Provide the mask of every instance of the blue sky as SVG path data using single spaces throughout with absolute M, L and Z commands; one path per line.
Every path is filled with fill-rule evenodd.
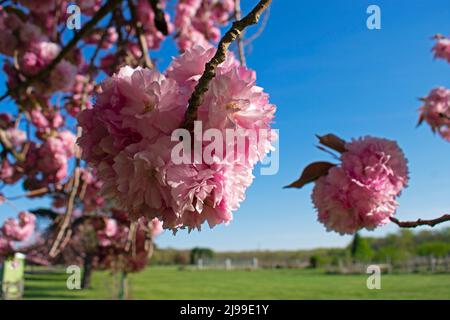
M 430 38 L 434 33 L 450 34 L 450 3 L 446 0 L 350 1 L 346 0 L 292 1 L 274 0 L 265 32 L 247 48 L 247 65 L 257 71 L 257 82 L 270 94 L 272 103 L 278 106 L 275 127 L 280 130 L 280 169 L 277 175 L 261 176 L 255 171 L 256 179 L 247 192 L 247 198 L 234 215 L 234 220 L 227 226 L 219 226 L 211 230 L 207 226 L 200 232 L 179 232 L 175 237 L 167 231 L 156 240 L 160 247 L 189 248 L 195 246 L 209 247 L 218 250 L 291 249 L 346 245 L 352 238 L 328 232 L 318 223 L 310 200 L 311 186 L 298 190 L 283 190 L 282 187 L 297 178 L 305 165 L 316 160 L 329 160 L 328 156 L 315 148 L 315 134 L 335 133 L 346 139 L 368 134 L 397 140 L 408 158 L 411 173 L 410 185 L 399 199 L 400 205 L 396 216 L 401 219 L 430 218 L 450 212 L 450 144 L 433 135 L 427 125 L 416 129 L 418 97 L 426 95 L 430 89 L 440 85 L 450 87 L 450 64 L 433 59 L 430 49 L 433 43 Z M 381 7 L 382 30 L 371 30 L 366 29 L 366 9 L 372 3 Z M 163 70 L 170 61 L 169 57 L 177 53 L 169 39 L 160 51 L 151 55 L 158 58 L 158 66 Z M 398 230 L 393 224 L 371 232 L 362 232 L 366 235 L 378 236 Z M 11 214 L 11 209 L 4 205 L 0 209 L 0 218 Z M 257 1 L 242 1 L 246 12 Z M 20 207 L 36 206 L 31 201 L 16 203 Z

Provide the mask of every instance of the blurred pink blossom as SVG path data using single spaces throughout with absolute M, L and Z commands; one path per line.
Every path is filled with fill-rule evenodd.
M 328 231 L 332 230 L 344 234 L 352 234 L 363 228 L 370 230 L 389 222 L 389 218 L 394 214 L 397 206 L 396 198 L 407 184 L 408 180 L 408 173 L 407 162 L 402 151 L 394 141 L 367 136 L 351 142 L 345 145 L 347 151 L 341 155 L 342 165 L 331 168 L 326 176 L 322 176 L 316 181 L 312 196 L 313 203 L 318 212 L 318 220 L 324 224 Z

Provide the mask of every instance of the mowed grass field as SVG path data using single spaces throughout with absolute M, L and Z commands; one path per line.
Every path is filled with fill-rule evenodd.
M 450 274 L 403 274 L 381 275 L 381 290 L 369 290 L 366 286 L 367 275 L 331 275 L 320 271 L 288 269 L 258 270 L 201 270 L 181 269 L 174 267 L 150 267 L 139 273 L 129 275 L 129 299 L 136 299 L 450 299 Z M 55 273 L 27 274 L 25 285 L 25 299 L 115 299 L 117 295 L 117 277 L 113 277 L 107 272 L 94 272 L 92 280 L 92 289 L 69 291 L 66 286 L 67 275 L 63 272 Z

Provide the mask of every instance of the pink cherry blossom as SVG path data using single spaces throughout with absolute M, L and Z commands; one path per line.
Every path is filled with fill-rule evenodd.
M 118 235 L 119 229 L 118 225 L 116 220 L 108 218 L 107 218 L 105 222 L 105 228 L 97 232 L 97 236 L 99 240 L 99 245 L 102 246 L 109 246 L 111 245 L 114 238 Z
M 420 109 L 421 114 L 420 115 L 421 119 L 425 120 L 429 124 L 433 131 L 439 133 L 445 140 L 450 141 L 450 90 L 443 87 L 439 87 L 434 89 L 430 92 L 428 96 L 423 99 L 424 105 Z
M 77 74 L 77 67 L 65 60 L 63 60 L 57 65 L 51 73 L 49 78 L 50 84 L 49 91 L 53 92 L 56 91 L 69 91 L 74 84 L 75 78 Z
M 8 159 L 4 159 L 1 163 L 0 170 L 0 179 L 5 182 L 5 183 L 10 184 L 14 183 L 16 179 L 14 179 L 15 171 L 15 169 L 13 165 L 12 166 L 10 162 Z
M 396 198 L 407 184 L 408 180 L 408 173 L 407 162 L 401 150 L 394 141 L 366 136 L 346 144 L 346 151 L 341 155 L 342 164 L 330 169 L 327 175 L 321 177 L 316 181 L 312 196 L 313 203 L 318 212 L 318 220 L 325 225 L 328 231 L 332 230 L 344 234 L 352 234 L 363 228 L 370 230 L 389 222 L 389 218 L 394 214 L 397 206 Z
M 36 217 L 32 214 L 28 212 L 19 212 L 19 220 L 10 218 L 5 221 L 3 225 L 1 230 L 3 234 L 3 236 L 12 241 L 22 241 L 26 240 L 33 234 L 35 227 L 35 223 Z
M 15 128 L 10 128 L 5 131 L 5 135 L 8 140 L 12 145 L 12 146 L 17 148 L 22 146 L 26 139 L 26 133 L 23 131 L 19 129 Z
M 20 4 L 24 5 L 30 9 L 30 11 L 38 13 L 47 13 L 50 11 L 54 10 L 56 7 L 56 1 L 54 0 L 38 0 L 40 1 L 32 0 L 19 0 Z
M 214 55 L 216 50 L 212 47 L 203 47 L 199 45 L 196 45 L 186 51 L 178 57 L 174 58 L 171 64 L 166 71 L 167 76 L 177 81 L 182 88 L 187 88 L 187 94 L 191 93 L 202 74 L 206 64 Z
M 30 22 L 26 22 L 20 27 L 19 34 L 19 38 L 22 43 L 27 44 L 32 42 L 36 42 L 43 41 L 47 40 L 47 36 L 43 33 L 41 28 L 40 28 L 36 25 Z
M 159 219 L 155 218 L 153 219 L 152 219 L 150 223 L 151 223 L 151 227 L 152 237 L 154 238 L 161 234 L 163 231 L 163 224 Z
M 434 53 L 434 56 L 437 58 L 443 59 L 450 63 L 450 39 L 442 36 L 441 35 L 437 35 L 436 37 L 435 35 L 436 41 L 437 41 L 435 45 L 432 49 Z
M 94 30 L 89 36 L 84 39 L 85 42 L 91 44 L 100 45 L 101 43 L 101 48 L 104 49 L 109 49 L 118 39 L 118 35 L 115 27 L 110 27 L 106 30 L 106 34 L 107 35 L 103 36 L 103 31 L 101 30 Z
M 78 119 L 84 133 L 78 141 L 83 151 L 83 158 L 97 169 L 98 176 L 103 181 L 102 190 L 103 194 L 117 199 L 119 207 L 129 213 L 132 219 L 136 220 L 143 216 L 161 220 L 166 228 L 174 229 L 184 227 L 191 229 L 199 228 L 205 221 L 212 227 L 221 223 L 228 223 L 232 218 L 232 212 L 238 209 L 245 196 L 245 191 L 253 180 L 252 168 L 268 152 L 275 137 L 270 131 L 276 107 L 269 103 L 268 96 L 260 87 L 256 86 L 256 76 L 253 71 L 239 65 L 231 53 L 225 62 L 218 67 L 217 75 L 212 81 L 203 103 L 198 110 L 198 117 L 206 128 L 219 129 L 225 137 L 225 129 L 257 131 L 263 129 L 269 131 L 266 136 L 246 136 L 246 146 L 241 152 L 231 140 L 231 148 L 239 153 L 237 159 L 227 155 L 222 161 L 204 164 L 174 164 L 170 156 L 175 143 L 170 138 L 171 133 L 182 123 L 188 100 L 197 82 L 204 70 L 205 63 L 214 55 L 215 49 L 207 49 L 197 46 L 175 59 L 168 69 L 165 75 L 145 69 L 124 67 L 115 75 L 103 82 L 94 107 L 80 113 Z M 263 140 L 261 144 L 255 143 L 257 138 Z M 238 161 L 242 158 L 249 158 L 248 161 Z
M 75 151 L 75 137 L 71 131 L 63 131 L 54 136 L 49 137 L 39 148 L 38 153 L 37 163 L 31 164 L 37 167 L 37 169 L 41 171 L 49 182 L 60 182 L 67 177 L 68 164 L 69 158 L 73 156 Z
M 100 8 L 102 3 L 102 0 L 75 0 L 76 4 L 80 7 L 80 11 L 85 15 L 90 16 L 94 15 Z
M 181 123 L 185 107 L 176 82 L 155 71 L 138 68 L 123 67 L 119 73 L 103 82 L 102 87 L 102 93 L 97 96 L 96 108 L 82 112 L 78 119 L 86 133 L 79 139 L 87 160 L 94 164 L 108 155 L 115 155 L 128 146 L 139 142 L 144 138 L 152 141 L 160 134 L 169 134 Z
M 45 67 L 58 55 L 61 49 L 59 45 L 55 43 L 47 41 L 37 41 L 29 44 L 27 50 L 23 52 L 19 58 L 19 63 L 21 68 L 25 74 L 30 75 L 34 75 L 41 71 Z
M 220 26 L 227 23 L 234 10 L 234 1 L 228 0 L 179 0 L 176 6 L 175 19 L 174 25 L 177 31 L 177 44 L 182 52 L 195 45 L 200 45 L 207 48 L 210 42 L 217 42 L 220 37 Z
M 37 129 L 39 135 L 44 134 L 49 134 L 52 130 L 60 128 L 64 123 L 64 119 L 61 114 L 59 110 L 53 108 L 49 108 L 44 110 L 40 108 L 35 108 L 30 112 L 31 118 L 31 122 Z

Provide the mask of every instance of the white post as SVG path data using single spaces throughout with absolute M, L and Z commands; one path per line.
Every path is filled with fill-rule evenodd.
M 225 261 L 225 266 L 226 270 L 230 270 L 232 267 L 232 263 L 231 259 L 227 258 Z
M 258 259 L 255 257 L 254 256 L 252 263 L 253 268 L 256 269 L 258 268 Z

